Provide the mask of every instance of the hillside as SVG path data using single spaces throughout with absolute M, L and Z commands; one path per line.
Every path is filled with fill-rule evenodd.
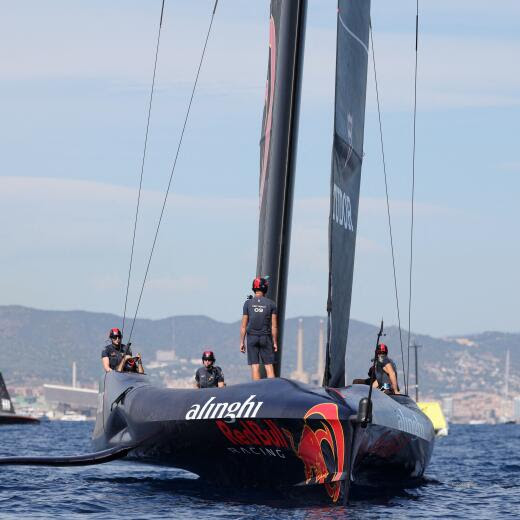
M 46 311 L 17 306 L 0 306 L 0 352 L 3 362 L 0 368 L 9 384 L 40 384 L 44 382 L 69 382 L 72 360 L 77 362 L 79 380 L 91 383 L 101 375 L 100 352 L 106 341 L 107 331 L 113 326 L 120 326 L 121 318 L 115 315 L 80 311 Z M 443 339 L 414 333 L 417 343 L 423 346 L 419 349 L 421 390 L 426 394 L 438 396 L 462 391 L 477 390 L 501 392 L 504 386 L 504 373 L 506 350 L 511 350 L 511 362 L 510 393 L 520 393 L 520 357 L 514 354 L 520 351 L 520 334 L 493 332 Z M 132 342 L 134 352 L 141 351 L 145 363 L 154 359 L 157 350 L 175 350 L 179 358 L 198 359 L 204 347 L 211 347 L 216 353 L 219 365 L 223 367 L 229 382 L 247 379 L 248 373 L 245 357 L 238 352 L 239 323 L 222 323 L 203 316 L 177 316 L 159 320 L 140 319 L 136 323 Z M 376 339 L 377 327 L 353 320 L 350 329 L 347 351 L 347 372 L 349 381 L 355 377 L 365 377 Z M 319 317 L 304 317 L 305 369 L 313 374 L 316 370 Z M 283 373 L 288 376 L 295 367 L 297 318 L 286 321 L 285 345 L 283 360 Z M 397 362 L 401 383 L 403 379 L 398 330 L 394 327 L 390 327 L 384 340 L 390 347 L 391 356 Z M 413 372 L 413 351 L 410 357 Z M 403 341 L 406 342 L 406 334 L 403 330 Z

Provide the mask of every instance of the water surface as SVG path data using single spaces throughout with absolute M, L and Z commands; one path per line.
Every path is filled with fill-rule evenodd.
M 444 518 L 464 519 L 515 518 L 520 517 L 520 425 L 479 425 L 471 426 L 453 425 L 448 437 L 438 439 L 424 485 L 392 494 L 357 498 L 348 507 L 330 506 L 314 496 L 308 500 L 300 493 L 290 497 L 249 491 L 217 488 L 184 471 L 124 461 L 116 461 L 102 465 L 76 468 L 1 467 L 0 494 L 0 517 L 47 518 L 78 518 L 87 514 L 89 518 L 187 518 L 222 518 L 231 519 L 254 518 L 320 519 L 353 518 Z M 79 423 L 55 421 L 33 425 L 0 426 L 0 455 L 60 454 L 75 454 L 91 451 L 90 440 L 93 423 Z

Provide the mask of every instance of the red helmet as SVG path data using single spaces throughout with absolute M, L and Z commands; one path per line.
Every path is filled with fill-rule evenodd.
M 388 353 L 388 348 L 386 344 L 381 343 L 381 344 L 378 345 L 377 350 L 378 353 L 385 354 L 387 355 Z
M 202 355 L 202 360 L 209 360 L 214 362 L 215 361 L 215 357 L 213 352 L 210 350 L 206 350 L 208 351 L 204 351 Z
M 119 328 L 112 328 L 109 333 L 109 337 L 110 339 L 114 339 L 118 337 L 121 338 L 122 338 L 122 334 Z
M 268 289 L 268 281 L 264 278 L 258 277 L 253 280 L 252 286 L 252 290 L 255 291 L 260 291 L 266 294 Z

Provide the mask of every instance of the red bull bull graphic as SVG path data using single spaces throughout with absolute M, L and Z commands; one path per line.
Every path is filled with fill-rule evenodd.
M 299 441 L 296 446 L 293 437 L 289 430 L 283 429 L 284 433 L 287 437 L 295 454 L 301 459 L 304 465 L 306 484 L 324 484 L 326 491 L 333 501 L 337 501 L 340 495 L 340 486 L 338 481 L 344 476 L 345 466 L 345 440 L 343 428 L 339 418 L 338 404 L 323 403 L 314 406 L 306 412 L 304 419 L 305 423 Z M 319 420 L 319 427 L 316 428 L 316 420 Z

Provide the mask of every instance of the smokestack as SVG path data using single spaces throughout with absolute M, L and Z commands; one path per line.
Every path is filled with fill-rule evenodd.
M 318 348 L 318 368 L 317 373 L 318 377 L 323 377 L 324 372 L 325 368 L 325 359 L 324 336 L 324 320 L 320 319 L 319 339 Z
M 77 370 L 76 363 L 77 362 L 73 361 L 72 366 L 72 387 L 75 388 L 76 388 L 77 384 Z
M 297 345 L 297 372 L 301 374 L 303 371 L 303 321 L 301 317 L 298 321 Z
M 291 377 L 296 380 L 305 383 L 309 383 L 309 375 L 304 371 L 303 362 L 303 320 L 301 317 L 298 321 L 297 342 L 297 364 L 296 371 L 292 372 Z

